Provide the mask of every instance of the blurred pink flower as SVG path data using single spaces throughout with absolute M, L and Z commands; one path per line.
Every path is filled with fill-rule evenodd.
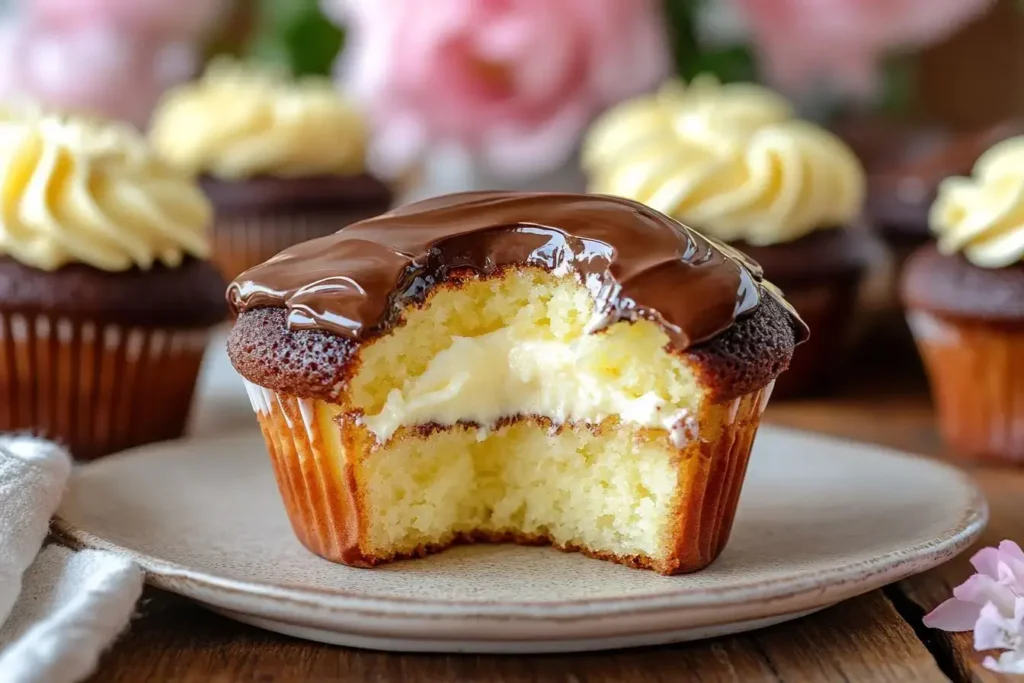
M 670 66 L 660 2 L 653 0 L 436 0 L 324 0 L 325 9 L 347 27 L 347 44 L 337 69 L 345 87 L 369 106 L 377 131 L 374 158 L 385 172 L 398 172 L 433 145 L 455 143 L 467 149 L 495 172 L 510 174 L 534 173 L 552 169 L 567 159 L 590 118 L 609 105 L 653 86 L 668 74 Z
M 753 31 L 757 50 L 768 75 L 778 86 L 792 90 L 807 86 L 817 78 L 832 77 L 848 90 L 865 95 L 872 93 L 877 85 L 877 71 L 881 57 L 891 49 L 919 47 L 946 37 L 964 22 L 980 14 L 992 4 L 992 0 L 735 0 L 745 13 L 748 26 Z
M 192 75 L 196 64 L 198 39 L 217 20 L 224 7 L 223 0 L 24 0 L 16 5 L 16 13 L 0 23 L 0 100 L 30 102 L 47 108 L 95 114 L 128 121 L 143 127 L 163 90 Z
M 60 110 L 85 113 L 126 120 L 140 127 L 144 126 L 156 101 L 167 87 L 188 77 L 194 69 L 194 52 L 188 44 L 157 41 L 141 34 L 127 33 L 108 25 L 98 24 L 55 28 L 30 20 L 14 19 L 0 26 L 0 98 L 8 102 L 22 101 Z
M 983 664 L 988 668 L 1006 673 L 1024 673 L 1024 551 L 1013 541 L 1004 541 L 996 548 L 983 548 L 970 559 L 977 572 L 953 590 L 954 597 L 944 602 L 923 618 L 925 626 L 950 631 L 974 630 L 975 650 L 1005 650 L 998 659 L 986 657 Z
M 220 14 L 224 6 L 223 0 L 21 0 L 24 14 L 51 27 L 82 26 L 99 22 L 136 35 L 160 36 L 161 41 L 178 40 L 191 40 L 210 27 Z

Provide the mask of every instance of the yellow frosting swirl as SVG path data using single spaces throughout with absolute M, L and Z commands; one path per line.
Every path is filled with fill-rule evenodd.
M 79 118 L 49 115 L 0 118 L 0 154 L 2 174 L 0 185 L 0 252 L 36 269 L 53 270 L 75 261 L 108 271 L 120 271 L 136 266 L 147 270 L 157 261 L 174 268 L 188 255 L 207 257 L 210 247 L 207 231 L 212 215 L 211 207 L 194 180 L 160 162 L 141 135 L 127 127 Z
M 630 101 L 611 110 L 595 123 L 585 139 L 581 162 L 590 177 L 590 191 L 635 199 L 723 241 L 767 245 L 794 240 L 820 228 L 836 227 L 850 222 L 860 211 L 865 191 L 865 173 L 852 151 L 834 135 L 807 122 L 796 119 L 788 103 L 776 93 L 753 84 L 721 85 L 713 79 L 701 78 L 687 86 L 670 81 L 658 93 Z
M 263 175 L 298 177 L 317 175 L 355 175 L 365 170 L 367 123 L 354 104 L 340 95 L 328 79 L 288 80 L 276 73 L 256 70 L 229 62 L 214 62 L 200 80 L 171 90 L 157 107 L 150 133 L 151 142 L 169 162 L 190 172 L 205 173 L 224 179 L 237 179 Z
M 976 265 L 987 268 L 998 268 L 1024 261 L 1024 135 L 998 143 L 981 156 L 975 164 L 971 177 L 951 177 L 942 182 L 930 214 L 930 225 L 937 236 L 939 250 L 947 254 L 962 252 L 966 258 Z

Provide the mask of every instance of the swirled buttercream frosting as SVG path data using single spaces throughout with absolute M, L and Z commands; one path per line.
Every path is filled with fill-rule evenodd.
M 1024 261 L 1024 135 L 998 143 L 982 155 L 975 164 L 971 177 L 951 177 L 942 182 L 930 213 L 930 225 L 937 237 L 939 250 L 946 254 L 961 253 L 974 264 L 986 268 L 998 268 L 1012 265 Z
M 582 163 L 589 176 L 591 191 L 635 199 L 723 241 L 767 245 L 795 240 L 817 229 L 838 227 L 850 222 L 860 212 L 865 192 L 865 173 L 852 151 L 834 135 L 808 122 L 797 119 L 787 102 L 774 92 L 753 84 L 722 84 L 704 77 L 687 86 L 674 80 L 657 93 L 630 101 L 612 109 L 594 124 L 584 143 Z
M 15 115 L 0 119 L 0 153 L 2 176 L 0 187 L 0 252 L 26 265 L 49 271 L 76 261 L 105 271 L 122 271 L 134 267 L 146 269 L 159 262 L 174 268 L 187 256 L 206 257 L 210 248 L 207 231 L 212 215 L 210 205 L 193 178 L 165 164 L 153 152 L 141 135 L 129 127 L 82 118 L 52 115 Z
M 156 111 L 150 133 L 151 142 L 163 157 L 179 168 L 224 179 L 241 179 L 255 176 L 302 177 L 325 175 L 355 175 L 364 172 L 367 132 L 367 123 L 353 102 L 340 95 L 330 80 L 323 78 L 288 79 L 279 74 L 218 60 L 212 64 L 202 78 L 172 90 L 163 98 Z

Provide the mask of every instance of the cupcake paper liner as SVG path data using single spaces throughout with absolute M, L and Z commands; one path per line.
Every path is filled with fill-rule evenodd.
M 0 314 L 0 431 L 29 431 L 66 444 L 76 458 L 86 460 L 138 445 L 182 436 L 209 333 L 206 329 L 146 329 L 51 317 L 46 315 Z
M 677 573 L 699 570 L 714 561 L 726 546 L 730 536 L 750 456 L 762 414 L 773 392 L 774 380 L 761 390 L 724 403 L 708 407 L 699 422 L 699 431 L 694 441 L 683 448 L 680 500 L 680 509 L 675 513 L 682 526 L 672 532 L 678 541 L 676 553 L 678 560 Z
M 378 210 L 350 210 L 310 214 L 258 214 L 218 217 L 213 229 L 213 260 L 226 279 L 230 280 L 249 268 L 264 262 L 284 249 L 298 243 L 332 234 L 352 223 L 378 215 Z
M 927 369 L 938 414 L 940 431 L 947 443 L 962 456 L 1024 464 L 1024 325 L 1004 325 L 948 319 L 920 310 L 908 311 L 907 319 Z
M 246 381 L 247 390 L 266 441 L 282 499 L 297 538 L 311 551 L 329 560 L 353 564 L 361 555 L 358 546 L 367 524 L 357 503 L 355 491 L 356 473 L 354 463 L 339 461 L 326 449 L 322 423 L 315 408 L 315 401 L 282 394 Z M 773 382 L 761 390 L 727 402 L 709 406 L 699 420 L 692 440 L 681 448 L 679 461 L 681 489 L 674 525 L 667 530 L 677 545 L 669 567 L 673 573 L 699 570 L 712 562 L 721 552 L 729 538 L 756 432 L 772 389 Z M 332 424 L 326 428 L 343 430 L 343 426 Z

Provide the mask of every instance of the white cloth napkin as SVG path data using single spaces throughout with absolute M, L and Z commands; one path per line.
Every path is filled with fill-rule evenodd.
M 94 669 L 101 653 L 129 623 L 143 586 L 143 571 L 129 560 L 115 554 L 97 551 L 75 552 L 53 544 L 39 552 L 48 531 L 49 520 L 56 510 L 72 467 L 68 453 L 52 443 L 29 436 L 0 436 L 0 683 L 69 683 L 86 678 Z

